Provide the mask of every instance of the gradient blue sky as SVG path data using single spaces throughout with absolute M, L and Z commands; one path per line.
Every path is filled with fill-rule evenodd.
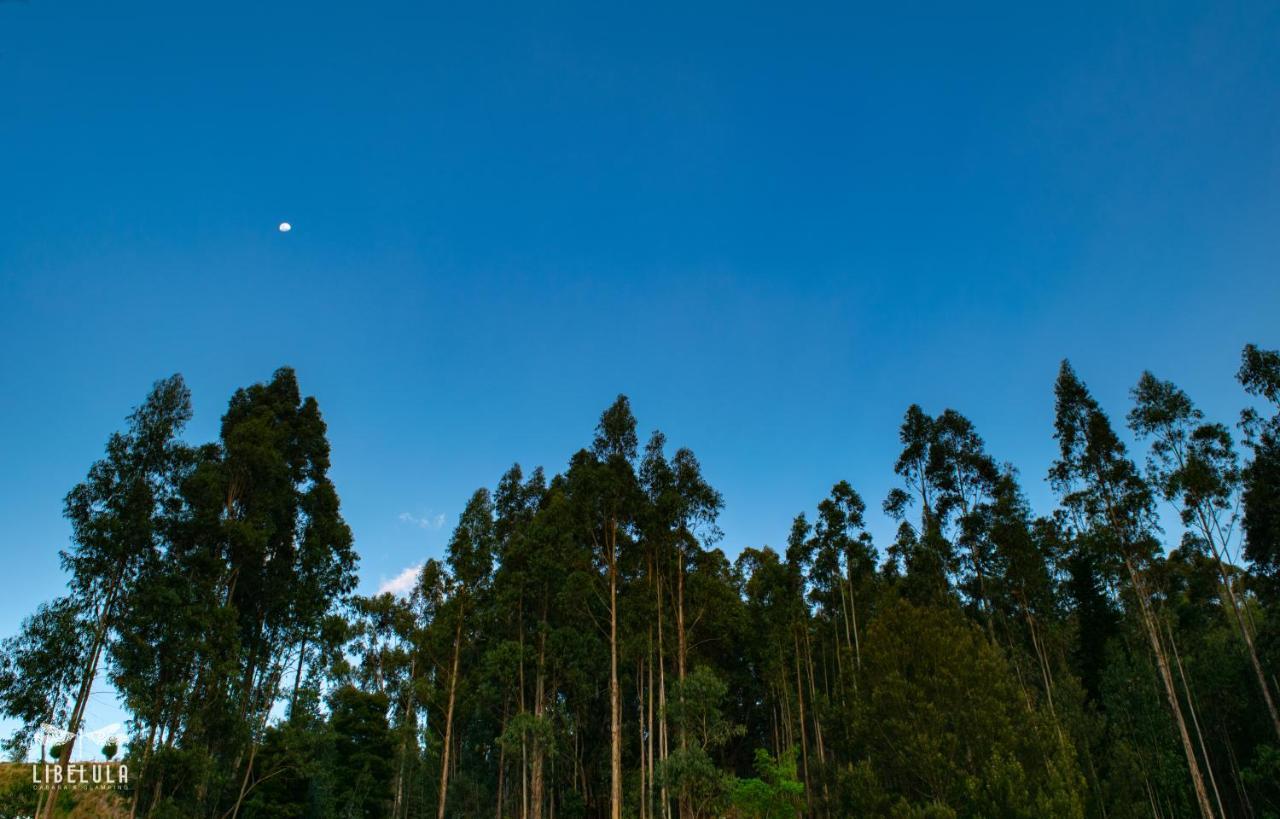
M 692 446 L 725 499 L 723 547 L 782 543 L 790 519 L 847 478 L 867 497 L 881 548 L 891 529 L 877 509 L 892 480 L 896 425 L 909 402 L 968 413 L 997 457 L 1016 462 L 1040 511 L 1051 502 L 1042 478 L 1052 456 L 1050 387 L 1060 358 L 1069 357 L 1116 417 L 1144 366 L 1180 383 L 1214 416 L 1231 422 L 1244 400 L 1232 378 L 1243 342 L 1280 347 L 1280 7 L 1271 2 L 931 5 L 541 4 L 82 2 L 0 2 L 0 479 L 1 635 L 63 586 L 56 553 L 67 541 L 60 501 L 155 379 L 180 370 L 195 394 L 191 440 L 212 439 L 230 392 L 290 363 L 320 402 L 331 429 L 334 476 L 359 547 L 364 592 L 439 551 L 466 496 L 515 461 L 559 470 L 617 392 L 630 394 L 643 433 L 660 426 L 674 444 Z

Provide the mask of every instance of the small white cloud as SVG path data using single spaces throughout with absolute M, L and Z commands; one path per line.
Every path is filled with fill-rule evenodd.
M 445 515 L 441 513 L 434 515 L 426 515 L 419 517 L 409 512 L 402 512 L 397 518 L 403 523 L 413 525 L 425 530 L 437 530 L 442 528 L 445 522 Z
M 422 568 L 422 564 L 415 564 L 404 569 L 394 577 L 381 583 L 377 591 L 378 595 L 389 593 L 399 597 L 407 596 L 412 590 L 417 581 Z

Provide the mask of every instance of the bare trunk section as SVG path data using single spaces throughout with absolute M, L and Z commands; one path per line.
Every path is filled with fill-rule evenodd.
M 502 819 L 504 804 L 504 789 L 506 745 L 499 742 L 498 777 L 496 791 L 496 808 L 495 819 Z M 503 714 L 499 736 L 505 735 L 508 721 L 508 703 L 504 697 Z
M 618 569 L 617 560 L 617 521 L 611 521 L 608 535 L 608 559 L 610 626 L 610 732 L 611 740 L 610 813 L 611 819 L 622 819 L 622 764 L 621 760 L 622 746 L 621 703 L 618 669 L 618 633 L 617 600 Z
M 531 778 L 532 819 L 542 819 L 544 796 L 544 758 L 545 752 L 541 739 L 541 722 L 544 715 L 545 699 L 545 651 L 546 629 L 546 606 L 544 597 L 542 621 L 539 637 L 539 648 L 537 672 L 535 684 L 535 698 L 534 707 L 540 730 L 534 739 L 534 743 Z
M 1127 553 L 1124 560 L 1139 603 L 1141 616 L 1155 657 L 1158 669 L 1188 763 L 1193 786 L 1202 816 L 1206 819 L 1214 819 L 1215 813 L 1209 800 L 1200 766 L 1187 727 L 1163 645 L 1154 620 L 1145 585 Z
M 678 679 L 681 684 L 680 695 L 683 703 L 684 690 L 683 686 L 686 676 L 687 640 L 684 611 L 684 556 L 683 545 L 677 546 L 677 583 L 676 606 L 677 628 L 677 667 Z M 682 792 L 678 799 L 678 810 L 682 819 L 689 814 L 688 797 Z M 687 749 L 687 733 L 685 727 L 681 724 L 679 735 L 681 751 Z
M 659 691 L 659 742 L 660 764 L 666 760 L 669 754 L 669 735 L 667 717 L 665 678 L 665 659 L 663 634 L 662 574 L 658 573 L 656 589 L 658 607 L 657 616 Z M 670 814 L 670 804 L 668 791 L 664 782 L 660 789 L 660 795 L 662 807 L 662 816 L 666 819 Z
M 444 819 L 446 811 L 453 720 L 461 643 L 461 636 L 464 611 L 460 608 L 456 627 L 452 665 L 447 703 L 441 762 L 441 774 L 437 818 Z
M 65 782 L 67 769 L 76 740 L 76 735 L 80 731 L 93 683 L 97 675 L 98 666 L 110 624 L 110 617 L 122 583 L 124 570 L 122 566 L 117 572 L 100 612 L 94 634 L 89 660 L 85 667 L 74 705 L 68 730 L 72 735 L 63 745 L 57 764 L 62 771 L 61 779 Z M 44 808 L 44 815 L 52 819 L 60 794 L 60 786 L 54 783 L 50 788 Z
M 812 706 L 816 748 L 819 764 L 818 773 L 822 774 L 826 764 L 825 751 L 821 722 L 817 709 L 816 688 L 814 678 L 814 664 L 808 632 L 805 631 L 804 648 L 806 657 L 810 694 L 810 701 Z M 830 797 L 825 774 L 822 778 L 822 788 L 824 801 L 829 803 Z
M 1200 516 L 1202 530 L 1211 547 L 1223 586 L 1243 641 L 1249 654 L 1249 658 L 1276 735 L 1280 740 L 1280 717 L 1264 672 L 1261 665 L 1250 628 L 1246 624 L 1242 608 L 1234 592 L 1233 585 L 1227 572 L 1222 557 L 1203 512 Z
M 798 638 L 793 634 L 796 644 L 794 658 L 796 688 L 803 767 L 806 805 L 812 808 L 812 799 L 808 752 L 808 743 L 802 678 L 801 674 Z
M 1211 762 L 1209 758 L 1207 745 L 1201 730 L 1192 691 L 1180 658 L 1172 630 L 1166 623 L 1166 631 L 1186 697 L 1188 709 L 1201 751 L 1205 761 L 1206 770 L 1219 812 L 1222 816 L 1226 816 Z

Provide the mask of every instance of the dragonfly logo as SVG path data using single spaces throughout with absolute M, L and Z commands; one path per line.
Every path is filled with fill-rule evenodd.
M 74 743 L 77 734 L 48 723 L 43 723 L 34 735 L 41 748 L 58 746 L 62 746 L 68 743 Z M 102 749 L 118 748 L 121 742 L 122 727 L 120 723 L 113 723 L 93 731 L 82 733 L 85 739 L 91 741 L 92 745 Z M 115 755 L 104 753 L 108 757 Z

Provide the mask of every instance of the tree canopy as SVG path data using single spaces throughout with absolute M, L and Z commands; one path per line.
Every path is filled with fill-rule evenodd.
M 1176 384 L 1142 372 L 1119 428 L 1067 361 L 1054 384 L 1055 508 L 1033 511 L 1017 469 L 990 451 L 975 424 L 955 409 L 908 406 L 899 429 L 895 486 L 881 504 L 899 526 L 891 543 L 874 542 L 860 491 L 845 480 L 794 518 L 785 544 L 725 544 L 717 522 L 725 501 L 694 453 L 655 432 L 642 443 L 629 399 L 618 395 L 558 471 L 514 465 L 469 496 L 442 554 L 424 558 L 412 589 L 403 595 L 356 595 L 357 547 L 329 475 L 329 441 L 319 406 L 288 367 L 232 395 L 216 441 L 197 445 L 182 438 L 192 402 L 180 375 L 159 381 L 65 499 L 72 543 L 62 556 L 68 587 L 35 610 L 0 650 L 0 710 L 20 726 L 6 742 L 10 755 L 66 766 L 82 739 L 36 747 L 42 723 L 80 733 L 90 689 L 105 677 L 130 713 L 127 741 L 109 751 L 131 767 L 130 785 L 114 795 L 122 814 L 146 817 L 681 817 L 1211 817 L 1280 815 L 1280 611 L 1280 353 L 1244 347 L 1240 419 L 1210 420 Z M 76 794 L 11 786 L 0 795 L 0 812 L 63 816 Z

